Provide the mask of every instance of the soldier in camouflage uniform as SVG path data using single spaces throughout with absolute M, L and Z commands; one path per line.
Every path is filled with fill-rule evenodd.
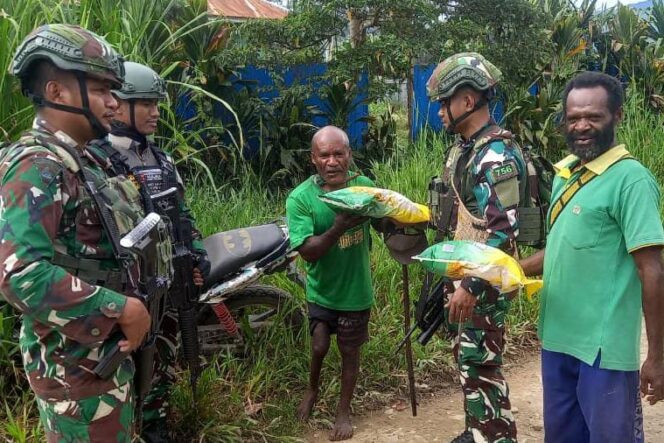
M 441 103 L 440 116 L 448 133 L 459 135 L 458 139 L 450 149 L 443 173 L 442 180 L 453 209 L 448 220 L 442 220 L 434 213 L 440 238 L 451 235 L 458 240 L 476 240 L 514 254 L 519 227 L 517 206 L 525 189 L 526 169 L 522 154 L 509 132 L 502 129 L 491 119 L 488 104 L 495 93 L 494 87 L 501 77 L 501 71 L 477 53 L 459 53 L 437 65 L 427 85 L 430 98 Z M 510 295 L 500 293 L 484 280 L 471 277 L 462 280 L 449 299 L 448 308 L 449 330 L 456 338 L 454 350 L 460 373 L 466 417 L 466 430 L 452 442 L 516 442 L 516 426 L 511 410 L 507 384 L 501 370 L 504 345 L 505 319 L 510 303 Z
M 164 80 L 152 69 L 144 65 L 132 62 L 125 62 L 125 79 L 121 89 L 113 91 L 120 105 L 114 119 L 109 139 L 113 147 L 108 153 L 115 173 L 129 176 L 137 185 L 143 197 L 145 209 L 149 210 L 149 197 L 173 187 L 178 188 L 181 219 L 192 227 L 192 252 L 196 266 L 194 270 L 194 280 L 198 286 L 202 286 L 205 278 L 209 272 L 210 266 L 199 231 L 195 229 L 195 222 L 189 210 L 184 203 L 184 185 L 171 156 L 162 151 L 150 138 L 156 130 L 159 117 L 159 101 L 168 98 Z M 144 425 L 141 436 L 146 442 L 152 443 L 168 441 L 166 417 L 168 405 L 168 397 L 176 376 L 175 367 L 178 325 L 177 310 L 171 308 L 166 310 L 157 338 L 158 353 L 156 357 L 155 373 L 152 390 L 147 396 L 143 409 Z M 170 294 L 175 297 L 180 295 Z
M 23 315 L 20 343 L 25 371 L 36 397 L 41 420 L 49 442 L 130 442 L 132 437 L 134 364 L 131 358 L 124 359 L 113 376 L 105 380 L 99 378 L 91 371 L 117 344 L 122 352 L 132 351 L 141 344 L 150 325 L 150 315 L 141 301 L 128 295 L 134 295 L 137 270 L 130 266 L 123 267 L 117 258 L 89 189 L 106 187 L 104 200 L 112 210 L 114 223 L 121 235 L 129 231 L 143 216 L 138 190 L 125 178 L 108 179 L 102 162 L 86 151 L 86 143 L 107 133 L 117 104 L 110 90 L 121 85 L 124 73 L 121 57 L 100 37 L 77 26 L 54 24 L 40 27 L 27 36 L 16 53 L 9 71 L 20 78 L 23 91 L 35 103 L 37 114 L 32 128 L 15 143 L 1 151 L 0 167 L 0 294 Z

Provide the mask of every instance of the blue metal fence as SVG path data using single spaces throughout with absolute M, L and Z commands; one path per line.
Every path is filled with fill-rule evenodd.
M 300 65 L 288 67 L 281 70 L 248 66 L 242 69 L 230 79 L 237 91 L 246 88 L 255 93 L 263 101 L 268 103 L 279 97 L 280 89 L 301 85 L 308 85 L 313 93 L 305 100 L 305 104 L 314 106 L 321 110 L 326 109 L 326 103 L 317 92 L 327 83 L 322 79 L 327 70 L 327 64 L 313 64 L 309 65 Z M 369 112 L 367 100 L 368 80 L 367 74 L 363 72 L 357 85 L 357 94 L 354 100 L 353 109 L 349 116 L 346 128 L 353 149 L 362 149 L 363 136 L 367 132 L 368 124 L 365 118 Z M 183 98 L 178 105 L 178 115 L 185 118 L 189 118 L 195 115 L 196 110 L 190 100 Z M 250 155 L 260 149 L 261 140 L 256 135 L 246 137 L 247 145 L 246 152 Z M 229 112 L 221 106 L 215 106 L 216 115 L 222 122 L 231 123 L 233 119 Z M 328 117 L 320 115 L 314 117 L 311 123 L 320 127 L 325 126 L 329 121 Z M 279 78 L 278 85 L 274 79 Z

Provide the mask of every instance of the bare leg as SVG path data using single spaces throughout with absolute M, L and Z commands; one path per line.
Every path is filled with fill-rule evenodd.
M 297 409 L 296 415 L 298 419 L 304 421 L 308 419 L 310 415 L 318 395 L 320 375 L 323 361 L 329 349 L 330 343 L 330 334 L 328 326 L 324 323 L 320 322 L 315 327 L 312 337 L 312 355 L 311 360 L 309 385 L 305 394 L 300 404 Z
M 337 441 L 350 439 L 353 434 L 353 430 L 350 418 L 350 405 L 359 372 L 359 368 L 360 346 L 354 347 L 338 345 L 342 358 L 342 369 L 341 392 L 335 423 L 329 436 L 330 441 Z

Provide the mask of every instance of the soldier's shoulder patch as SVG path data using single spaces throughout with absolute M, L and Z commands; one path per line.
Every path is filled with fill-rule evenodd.
M 487 179 L 493 184 L 499 183 L 513 178 L 519 175 L 518 168 L 515 159 L 510 159 L 500 163 L 496 164 L 491 167 L 487 172 Z
M 32 159 L 32 163 L 34 167 L 39 173 L 40 179 L 44 184 L 49 185 L 53 182 L 64 169 L 63 165 L 54 160 L 50 158 L 39 156 L 37 156 Z

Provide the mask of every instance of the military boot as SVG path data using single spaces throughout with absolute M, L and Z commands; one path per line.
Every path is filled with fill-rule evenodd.
M 140 436 L 143 442 L 148 443 L 170 443 L 171 441 L 169 437 L 167 424 L 166 419 L 161 419 L 154 421 L 150 422 L 144 426 L 141 432 Z
M 450 443 L 474 443 L 475 441 L 473 436 L 471 432 L 466 430 L 458 436 L 453 439 Z

